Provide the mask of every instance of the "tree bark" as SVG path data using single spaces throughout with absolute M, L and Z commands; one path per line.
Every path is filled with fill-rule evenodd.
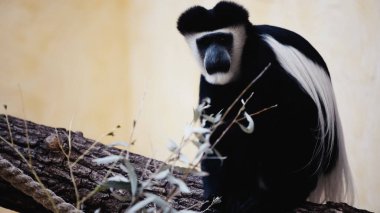
M 79 196 L 81 198 L 85 196 L 101 183 L 109 170 L 109 166 L 96 165 L 92 160 L 111 155 L 119 155 L 122 150 L 104 145 L 83 137 L 82 132 L 70 132 L 66 129 L 49 127 L 10 116 L 0 115 L 0 156 L 6 159 L 29 176 L 34 177 L 27 163 L 20 157 L 19 152 L 33 164 L 33 169 L 46 187 L 65 200 L 75 206 L 77 200 L 66 157 L 63 151 L 67 153 L 71 144 L 70 162 L 73 162 L 87 150 L 91 149 L 72 169 Z M 7 182 L 0 178 L 0 206 L 22 212 L 49 212 L 45 208 L 28 196 L 19 191 Z M 188 194 L 181 194 L 173 198 L 171 202 L 174 208 L 179 209 L 189 208 L 195 211 L 199 210 L 203 202 L 202 197 L 203 192 L 200 177 L 190 175 L 184 180 L 192 192 Z M 128 207 L 129 201 L 123 202 L 113 197 L 111 190 L 94 193 L 81 207 L 84 212 L 92 212 L 101 207 L 101 212 L 120 212 Z M 129 158 L 135 169 L 139 180 L 146 180 L 163 162 L 147 158 L 130 152 Z M 354 208 L 343 203 L 335 203 L 329 202 L 325 204 L 306 203 L 299 207 L 296 212 L 333 212 L 337 210 L 344 212 L 369 212 Z M 164 181 L 158 182 L 150 189 L 151 193 L 164 197 L 173 190 Z M 112 168 L 112 174 L 126 174 L 118 168 Z M 173 175 L 182 178 L 186 176 L 178 170 Z M 19 150 L 18 154 L 15 149 Z

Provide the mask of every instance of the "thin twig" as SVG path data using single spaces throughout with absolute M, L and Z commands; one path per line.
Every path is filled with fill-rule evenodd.
M 221 119 L 221 121 L 225 121 L 224 120 L 229 113 L 236 104 L 248 90 L 262 75 L 266 72 L 271 65 L 271 63 L 269 63 L 254 80 L 252 80 L 250 84 L 248 84 L 245 88 L 234 101 L 229 107 L 224 114 Z M 218 125 L 217 123 L 216 128 Z
M 215 147 L 221 140 L 224 136 L 237 121 L 237 120 L 240 115 L 245 109 L 245 105 L 243 105 L 239 110 L 238 112 L 231 123 L 230 123 L 226 129 L 224 129 L 224 130 L 217 140 L 215 141 L 211 147 L 211 149 L 214 149 Z M 253 93 L 251 93 L 251 95 L 246 99 L 245 104 L 249 102 L 249 101 L 252 97 Z M 216 130 L 215 128 L 214 132 Z
M 5 115 L 6 119 L 6 123 L 8 128 L 8 132 L 10 136 L 12 146 L 13 144 L 14 146 L 14 143 L 12 133 L 10 126 L 9 119 L 8 118 L 8 114 L 6 113 Z
M 276 104 L 269 107 L 267 107 L 261 110 L 251 114 L 248 115 L 250 116 L 255 116 L 264 112 L 273 108 L 279 107 L 278 106 L 278 104 Z M 246 119 L 243 117 L 241 118 L 236 120 L 236 122 L 238 122 Z
M 76 159 L 72 164 L 73 167 L 76 164 L 88 154 L 89 154 L 92 149 L 104 138 L 109 135 L 109 132 L 105 133 L 107 134 L 104 134 L 96 140 L 95 141 L 92 145 Z M 111 132 L 115 131 L 118 127 L 115 127 Z

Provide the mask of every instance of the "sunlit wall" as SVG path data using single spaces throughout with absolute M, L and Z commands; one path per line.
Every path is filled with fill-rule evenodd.
M 48 125 L 83 131 L 85 136 L 107 142 L 136 140 L 135 145 L 130 148 L 133 152 L 164 160 L 168 154 L 166 147 L 168 139 L 180 140 L 186 123 L 191 121 L 193 108 L 197 102 L 199 72 L 196 64 L 184 40 L 176 30 L 176 20 L 181 12 L 195 3 L 210 7 L 217 1 L 158 0 L 98 1 L 93 0 L 17 1 L 0 1 L 0 105 L 6 104 L 10 114 Z M 330 0 L 320 1 L 288 0 L 267 0 L 249 1 L 240 1 L 251 13 L 251 21 L 257 24 L 263 23 L 280 26 L 296 31 L 308 39 L 321 53 L 329 66 L 337 97 L 345 133 L 349 158 L 357 185 L 357 201 L 356 206 L 374 211 L 380 211 L 380 175 L 378 171 L 380 158 L 380 114 L 378 110 L 380 103 L 380 40 L 380 1 L 360 0 Z M 102 136 L 119 124 L 123 127 L 111 138 Z M 132 130 L 133 119 L 137 121 L 136 129 Z

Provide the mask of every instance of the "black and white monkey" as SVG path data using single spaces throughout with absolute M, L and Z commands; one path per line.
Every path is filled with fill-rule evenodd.
M 267 25 L 252 25 L 248 19 L 248 12 L 241 6 L 231 2 L 220 2 L 213 8 L 208 10 L 200 6 L 191 7 L 178 18 L 177 28 L 186 39 L 201 67 L 200 94 L 199 100 L 211 98 L 211 107 L 206 110 L 207 114 L 216 114 L 222 109 L 226 110 L 250 82 L 257 77 L 267 65 L 271 64 L 268 69 L 244 96 L 245 98 L 254 91 L 253 99 L 247 103 L 245 108 L 250 114 L 277 104 L 277 107 L 253 117 L 256 127 L 252 134 L 246 134 L 235 124 L 215 147 L 223 156 L 227 156 L 223 163 L 212 157 L 202 160 L 202 169 L 210 174 L 203 179 L 205 199 L 211 199 L 216 196 L 221 196 L 222 202 L 218 208 L 220 212 L 287 212 L 306 200 L 317 202 L 332 201 L 353 202 L 353 188 L 350 170 L 348 166 L 341 126 L 328 69 L 320 54 L 301 36 L 289 30 Z M 232 115 L 226 117 L 224 125 L 220 125 L 211 138 L 211 144 L 220 135 L 232 119 Z M 241 106 L 233 108 L 236 114 Z

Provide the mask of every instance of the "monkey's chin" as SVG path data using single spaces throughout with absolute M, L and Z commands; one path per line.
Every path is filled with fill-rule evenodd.
M 203 74 L 207 82 L 211 84 L 218 85 L 225 85 L 234 81 L 236 76 L 231 72 L 218 72 L 216 73 L 211 74 L 211 75 L 207 73 L 205 74 Z

